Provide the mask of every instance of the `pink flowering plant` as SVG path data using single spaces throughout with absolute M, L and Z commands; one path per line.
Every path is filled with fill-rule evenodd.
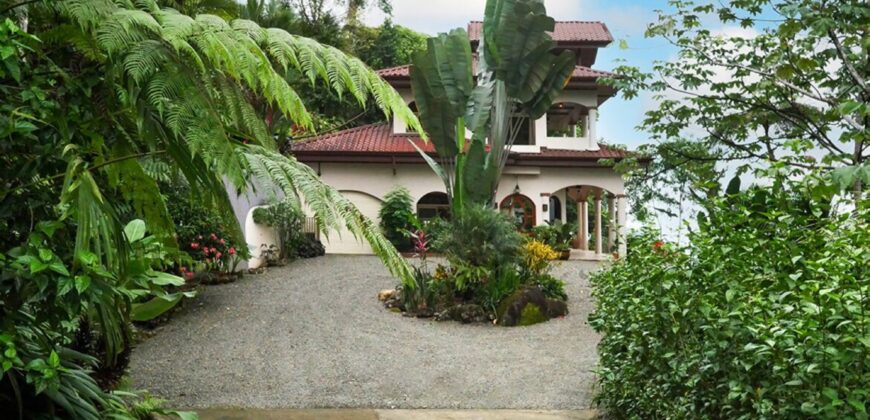
M 214 232 L 203 234 L 196 235 L 189 243 L 185 243 L 183 247 L 195 262 L 199 264 L 204 271 L 224 273 L 235 273 L 238 265 L 243 257 L 241 250 L 227 239 L 222 237 Z M 186 278 L 190 278 L 194 277 L 193 270 L 187 267 L 181 267 L 180 270 Z

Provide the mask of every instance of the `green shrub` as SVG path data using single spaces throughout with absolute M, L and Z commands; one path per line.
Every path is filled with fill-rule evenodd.
M 386 195 L 381 208 L 379 212 L 380 224 L 381 229 L 385 237 L 400 251 L 407 251 L 411 249 L 411 242 L 406 233 L 414 228 L 412 221 L 415 217 L 413 200 L 408 190 L 403 187 L 397 187 Z
M 568 223 L 563 223 L 557 220 L 555 223 L 544 225 L 535 226 L 532 230 L 532 236 L 559 252 L 569 251 L 571 242 L 576 234 L 576 225 Z
M 250 254 L 247 244 L 235 242 L 232 237 L 224 234 L 227 230 L 222 222 L 220 213 L 214 209 L 204 205 L 201 198 L 193 196 L 189 186 L 183 181 L 162 185 L 161 190 L 165 197 L 167 209 L 175 225 L 176 239 L 180 249 L 186 252 L 195 262 L 190 271 L 186 270 L 181 274 L 192 275 L 194 270 L 234 272 L 239 262 L 248 258 Z M 219 253 L 220 257 L 214 258 Z
M 828 216 L 831 199 L 817 192 L 779 187 L 756 189 L 712 201 L 685 248 L 663 243 L 655 232 L 647 231 L 631 240 L 627 258 L 590 277 L 597 307 L 589 322 L 601 334 L 598 403 L 616 418 L 867 418 L 866 401 L 870 400 L 870 330 L 868 324 L 870 285 L 867 275 L 870 247 L 866 201 L 858 214 Z
M 534 283 L 538 285 L 546 296 L 549 298 L 564 300 L 568 299 L 567 293 L 565 291 L 565 282 L 549 274 L 544 274 L 534 279 Z
M 459 216 L 455 217 L 451 220 L 442 222 L 434 227 L 433 239 L 433 248 L 443 253 L 452 262 L 460 262 L 464 265 L 497 269 L 514 265 L 517 261 L 523 240 L 509 217 L 490 208 L 481 206 L 470 206 Z
M 484 308 L 494 314 L 502 301 L 521 287 L 523 282 L 517 270 L 503 270 L 500 274 L 489 281 L 481 285 L 478 292 L 478 301 Z
M 278 242 L 278 260 L 303 256 L 299 252 L 301 248 L 304 255 L 322 255 L 304 232 L 304 226 L 305 216 L 294 200 L 283 199 L 254 210 L 252 216 L 255 223 L 271 227 L 276 231 Z

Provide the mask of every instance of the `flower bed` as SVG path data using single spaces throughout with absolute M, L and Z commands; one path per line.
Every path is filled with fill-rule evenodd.
M 454 320 L 462 322 L 492 322 L 503 326 L 528 325 L 568 314 L 563 282 L 550 274 L 552 262 L 561 254 L 541 241 L 518 234 L 511 221 L 503 215 L 488 208 L 471 208 L 460 217 L 448 222 L 434 222 L 411 235 L 415 245 L 415 252 L 420 261 L 414 268 L 414 284 L 401 284 L 393 291 L 383 291 L 378 295 L 388 309 L 410 316 L 433 317 L 438 320 Z M 427 257 L 431 250 L 442 252 L 448 263 L 431 265 Z

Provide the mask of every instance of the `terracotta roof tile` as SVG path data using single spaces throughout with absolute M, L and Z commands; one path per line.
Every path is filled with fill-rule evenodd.
M 400 155 L 405 154 L 416 155 L 417 150 L 411 145 L 411 141 L 427 153 L 435 153 L 431 142 L 427 143 L 414 134 L 392 134 L 392 126 L 388 123 L 377 123 L 328 134 L 293 144 L 291 151 L 297 155 L 316 154 L 341 154 L 349 156 L 359 154 L 377 154 Z M 585 151 L 542 148 L 540 153 L 511 153 L 521 158 L 540 159 L 560 159 L 593 160 L 605 158 L 621 158 L 627 156 L 627 152 L 601 145 L 599 151 Z
M 293 144 L 292 152 L 336 152 L 359 153 L 417 153 L 408 140 L 412 141 L 426 152 L 434 152 L 433 144 L 423 141 L 417 134 L 393 134 L 391 125 L 387 123 L 377 123 L 345 130 L 317 137 L 301 142 Z
M 577 65 L 572 74 L 572 79 L 596 79 L 602 77 L 609 77 L 614 75 L 613 73 L 605 71 L 593 69 L 585 66 Z M 386 79 L 402 79 L 410 77 L 410 65 L 405 65 L 378 70 L 377 69 L 377 74 Z M 474 62 L 473 71 L 476 71 L 476 64 L 477 60 L 475 58 Z
M 608 43 L 612 42 L 613 38 L 605 24 L 597 21 L 556 21 L 555 29 L 551 34 L 554 41 L 558 42 L 572 43 L 577 42 Z M 468 29 L 469 38 L 473 41 L 479 41 L 481 37 L 483 22 L 479 21 L 473 21 L 468 24 Z

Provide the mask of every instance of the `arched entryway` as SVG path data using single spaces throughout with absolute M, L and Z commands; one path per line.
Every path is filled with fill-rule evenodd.
M 512 194 L 503 199 L 499 207 L 501 211 L 507 213 L 515 222 L 519 229 L 526 231 L 530 230 L 536 225 L 536 208 L 534 202 L 527 196 L 520 194 Z
M 573 185 L 562 188 L 551 193 L 551 197 L 558 197 L 562 202 L 561 222 L 573 225 L 577 232 L 573 240 L 572 245 L 578 258 L 586 258 L 599 259 L 608 253 L 613 253 L 618 251 L 620 255 L 625 255 L 625 231 L 627 198 L 624 194 L 616 194 L 600 186 L 586 185 Z
M 450 210 L 449 199 L 446 193 L 440 192 L 431 192 L 426 194 L 417 201 L 417 217 L 421 220 L 430 220 L 436 218 L 449 219 L 450 215 Z

